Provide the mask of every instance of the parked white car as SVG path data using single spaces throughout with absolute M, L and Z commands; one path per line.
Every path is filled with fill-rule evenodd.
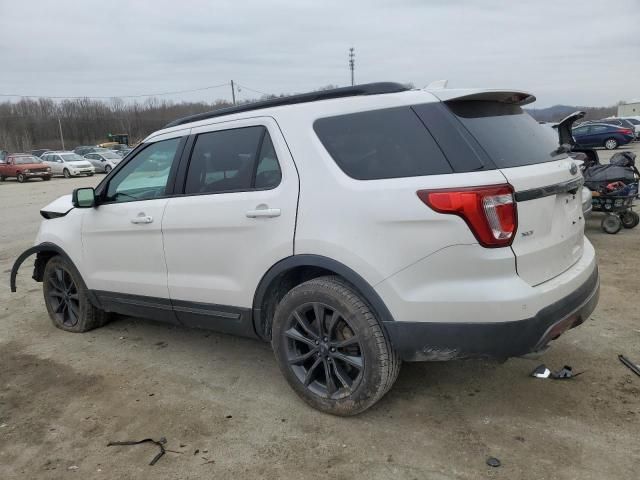
M 46 152 L 40 157 L 44 163 L 51 167 L 53 175 L 62 175 L 67 178 L 74 176 L 85 175 L 92 176 L 95 172 L 95 170 L 91 163 L 82 157 L 70 151 L 59 151 L 51 152 Z
M 526 92 L 482 90 L 408 90 L 400 84 L 378 83 L 325 91 L 249 104 L 181 119 L 150 135 L 95 188 L 81 188 L 41 209 L 44 219 L 34 245 L 17 259 L 11 272 L 10 285 L 15 292 L 17 271 L 26 257 L 36 254 L 33 279 L 43 282 L 45 304 L 55 327 L 81 333 L 104 324 L 112 312 L 258 338 L 271 343 L 280 369 L 295 392 L 313 407 L 337 415 L 355 415 L 377 402 L 394 383 L 402 361 L 439 361 L 475 357 L 508 358 L 542 350 L 565 331 L 586 321 L 598 302 L 599 279 L 594 248 L 584 236 L 580 170 L 521 107 L 536 99 Z
M 97 172 L 103 172 L 108 174 L 122 159 L 122 157 L 116 153 L 111 151 L 105 151 L 107 152 L 91 153 L 84 155 L 84 158 L 91 163 Z

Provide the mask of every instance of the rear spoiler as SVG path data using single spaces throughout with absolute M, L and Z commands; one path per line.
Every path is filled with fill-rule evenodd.
M 470 89 L 455 89 L 437 88 L 431 89 L 427 88 L 428 91 L 439 99 L 444 102 L 449 101 L 473 100 L 478 101 L 491 101 L 512 104 L 520 106 L 532 103 L 536 100 L 535 96 L 527 92 L 522 91 L 504 90 Z

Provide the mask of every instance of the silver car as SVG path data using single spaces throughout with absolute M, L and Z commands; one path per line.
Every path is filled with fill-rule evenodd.
M 111 151 L 107 151 L 103 152 L 97 152 L 91 153 L 84 155 L 84 159 L 88 160 L 94 167 L 97 172 L 103 172 L 108 174 L 122 159 L 122 157 L 116 153 Z
M 70 151 L 50 151 L 44 153 L 41 157 L 42 161 L 51 168 L 53 175 L 62 175 L 67 178 L 74 176 L 83 175 L 91 176 L 95 173 L 95 169 L 91 163 L 82 157 Z

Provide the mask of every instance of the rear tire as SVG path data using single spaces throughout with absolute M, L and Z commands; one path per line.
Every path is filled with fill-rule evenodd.
M 63 174 L 65 178 L 70 178 L 71 176 L 71 175 L 68 169 L 65 168 L 63 171 Z
M 607 150 L 612 150 L 617 148 L 618 147 L 618 143 L 616 139 L 614 138 L 610 138 L 606 140 L 605 139 L 604 146 Z
M 45 177 L 43 177 L 44 182 L 45 181 L 47 181 L 51 180 L 51 177 L 49 176 Z
M 0 182 L 6 181 L 5 180 L 5 178 L 7 177 L 3 176 L 0 175 Z
M 613 214 L 608 214 L 602 219 L 601 226 L 603 231 L 609 234 L 617 234 L 621 229 L 623 224 L 621 220 L 617 215 Z
M 640 215 L 634 211 L 628 210 L 621 215 L 621 221 L 624 228 L 629 229 L 635 228 L 640 222 Z
M 273 319 L 272 345 L 280 368 L 291 388 L 309 405 L 323 412 L 343 416 L 355 415 L 372 406 L 390 389 L 397 377 L 401 362 L 371 309 L 352 287 L 338 277 L 328 276 L 310 280 L 290 290 L 278 305 Z
M 17 180 L 19 183 L 23 183 L 25 182 L 25 178 L 24 174 L 21 173 L 17 175 Z
M 85 332 L 103 326 L 110 319 L 110 314 L 92 305 L 89 298 L 87 289 L 80 275 L 72 264 L 62 256 L 55 256 L 48 261 L 44 269 L 43 282 L 43 292 L 47 309 L 54 326 L 63 330 L 76 333 Z

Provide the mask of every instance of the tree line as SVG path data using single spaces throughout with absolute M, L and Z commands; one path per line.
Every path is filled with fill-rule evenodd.
M 62 149 L 61 128 L 65 149 L 72 149 L 79 145 L 92 145 L 109 141 L 107 134 L 128 133 L 132 144 L 139 142 L 152 132 L 161 128 L 172 120 L 189 115 L 231 106 L 229 102 L 222 100 L 211 103 L 179 103 L 151 98 L 141 103 L 128 103 L 118 99 L 108 102 L 90 99 L 76 99 L 57 102 L 50 99 L 40 98 L 0 103 L 0 150 L 6 150 L 10 152 L 27 152 L 36 148 Z

